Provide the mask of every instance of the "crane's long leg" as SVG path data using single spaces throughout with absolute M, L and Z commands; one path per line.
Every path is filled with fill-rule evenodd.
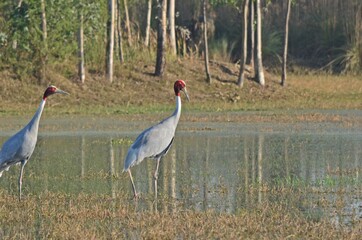
M 155 168 L 154 178 L 155 194 L 156 198 L 157 196 L 157 188 L 158 172 L 160 160 L 162 158 L 157 158 L 156 169 Z
M 134 199 L 138 199 L 138 194 L 137 194 L 135 186 L 131 172 L 130 168 L 128 171 L 131 181 L 134 194 Z
M 21 163 L 21 167 L 19 179 L 19 201 L 21 200 L 22 194 L 22 182 L 24 167 L 25 167 L 26 161 L 22 161 Z

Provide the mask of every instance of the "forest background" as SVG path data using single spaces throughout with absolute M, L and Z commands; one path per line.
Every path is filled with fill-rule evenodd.
M 15 1 L 5 0 L 0 3 L 0 74 L 1 112 L 17 114 L 19 109 L 33 111 L 46 85 L 54 84 L 73 94 L 57 107 L 60 112 L 82 113 L 97 112 L 120 113 L 162 111 L 173 107 L 172 84 L 178 78 L 184 79 L 190 89 L 193 104 L 189 108 L 203 111 L 319 108 L 337 109 L 344 108 L 361 109 L 362 29 L 362 2 L 358 0 L 268 0 L 264 1 L 212 0 L 208 1 L 186 0 L 179 1 L 123 0 L 98 1 L 94 0 L 23 0 Z M 262 62 L 265 74 L 265 84 L 260 84 L 256 77 L 252 55 L 256 52 L 250 42 L 256 35 L 258 8 L 261 16 Z M 285 45 L 286 19 L 289 1 L 291 3 L 286 67 L 289 77 L 284 87 L 280 85 Z M 162 74 L 157 74 L 158 43 L 162 26 L 165 30 L 163 66 Z M 247 59 L 243 69 L 246 74 L 246 83 L 240 87 L 239 81 L 242 56 L 245 51 Z M 209 76 L 205 73 L 205 58 L 210 65 Z M 247 25 L 247 41 L 242 38 Z M 174 3 L 174 19 L 170 6 Z M 247 45 L 247 53 L 242 47 L 245 41 Z M 172 29 L 176 32 L 173 45 Z M 205 52 L 205 33 L 208 45 Z M 244 15 L 247 2 L 249 11 Z M 162 13 L 166 18 L 163 27 Z M 172 18 L 176 25 L 172 28 Z

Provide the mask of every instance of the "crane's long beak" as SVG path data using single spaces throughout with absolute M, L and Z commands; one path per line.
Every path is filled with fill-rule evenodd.
M 190 99 L 186 89 L 186 87 L 180 90 L 183 91 L 185 94 L 188 101 L 190 101 Z
M 62 94 L 69 95 L 69 93 L 64 91 L 60 89 L 58 89 L 54 92 L 57 93 Z

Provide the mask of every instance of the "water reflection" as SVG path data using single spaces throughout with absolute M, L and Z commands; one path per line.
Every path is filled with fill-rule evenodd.
M 296 205 L 312 218 L 328 216 L 337 223 L 349 223 L 362 217 L 361 184 L 360 174 L 362 153 L 361 146 L 362 134 L 339 133 L 333 134 L 322 134 L 307 132 L 294 133 L 266 131 L 252 132 L 222 131 L 216 132 L 210 131 L 180 131 L 171 150 L 161 162 L 159 180 L 159 201 L 154 201 L 153 172 L 155 164 L 154 160 L 146 160 L 132 169 L 137 189 L 143 197 L 138 208 L 146 208 L 152 210 L 173 211 L 180 206 L 200 211 L 211 210 L 222 212 L 234 213 L 243 208 L 250 208 L 267 200 L 289 202 Z M 114 208 L 119 194 L 129 194 L 131 200 L 132 190 L 127 174 L 122 174 L 123 162 L 128 145 L 118 141 L 129 136 L 121 133 L 107 134 L 41 135 L 37 147 L 25 173 L 26 183 L 24 187 L 24 194 L 36 194 L 46 191 L 75 194 L 82 193 L 109 195 L 114 201 Z M 303 197 L 296 199 L 291 195 L 276 196 L 270 194 L 270 189 L 274 186 L 281 188 L 285 186 L 300 188 L 309 186 L 311 190 Z M 0 179 L 0 187 L 16 195 L 16 184 L 17 168 L 13 168 Z M 332 204 L 320 204 L 322 198 Z M 136 137 L 137 132 L 131 132 L 130 138 Z M 7 137 L 1 137 L 0 142 L 4 141 Z

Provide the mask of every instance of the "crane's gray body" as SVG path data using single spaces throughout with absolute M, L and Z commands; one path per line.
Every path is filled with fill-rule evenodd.
M 127 154 L 124 164 L 124 171 L 128 171 L 129 168 L 135 165 L 140 163 L 143 159 L 147 158 L 151 158 L 158 159 L 165 155 L 171 146 L 173 142 L 174 137 L 176 128 L 181 114 L 181 100 L 179 96 L 176 96 L 176 109 L 173 114 L 156 125 L 152 126 L 144 131 L 137 137 L 135 141 L 130 147 Z
M 13 165 L 21 163 L 20 173 L 19 180 L 19 200 L 21 200 L 22 192 L 22 183 L 24 168 L 25 165 L 30 158 L 34 150 L 37 140 L 39 123 L 46 101 L 47 97 L 53 94 L 57 93 L 64 94 L 69 94 L 62 90 L 58 89 L 54 86 L 50 85 L 44 93 L 43 98 L 36 112 L 30 122 L 22 129 L 14 135 L 7 140 L 3 145 L 0 151 L 0 178 L 4 170 L 8 170 Z
M 42 101 L 37 111 L 34 116 L 28 124 L 22 129 L 14 135 L 7 140 L 3 145 L 0 152 L 0 178 L 4 170 L 8 170 L 12 165 L 18 164 L 22 162 L 26 163 L 31 156 L 37 143 L 38 129 L 40 118 L 45 105 L 45 100 Z

